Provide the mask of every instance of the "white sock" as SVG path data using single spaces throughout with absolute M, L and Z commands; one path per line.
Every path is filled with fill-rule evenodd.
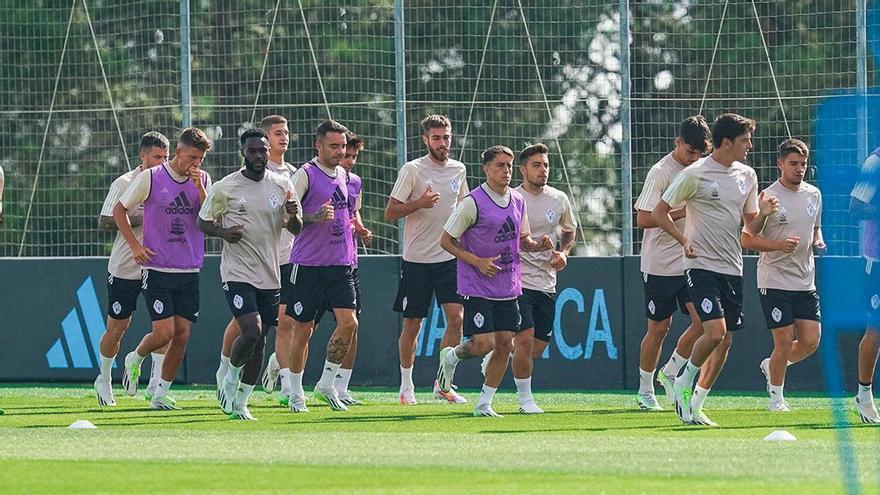
M 664 374 L 673 379 L 677 377 L 682 367 L 687 363 L 687 359 L 682 356 L 675 351 L 674 351 L 669 360 L 663 367 L 662 370 Z
M 457 365 L 462 359 L 457 355 L 458 347 L 454 347 L 452 351 L 447 353 L 445 359 L 448 364 L 453 365 Z
M 290 373 L 290 396 L 294 396 L 303 397 L 305 394 L 302 383 L 303 379 L 303 373 L 293 373 L 288 370 Z
M 99 353 L 100 357 L 100 377 L 104 380 L 108 381 L 112 381 L 111 375 L 111 371 L 115 356 L 110 357 L 106 357 Z
M 340 364 L 330 362 L 325 359 L 325 363 L 324 365 L 322 374 L 316 386 L 325 389 L 333 386 L 333 382 L 339 369 Z
M 769 388 L 770 397 L 771 401 L 780 401 L 784 400 L 783 392 L 783 388 L 784 384 L 780 385 L 773 385 L 771 384 Z
M 251 394 L 255 387 L 255 385 L 252 385 L 241 383 L 239 387 L 236 395 L 235 402 L 237 405 L 240 404 L 246 407 Z
M 139 366 L 141 365 L 144 360 L 146 356 L 142 356 L 138 353 L 136 349 L 131 353 L 130 354 L 135 356 L 135 358 L 134 363 Z
M 290 395 L 290 371 L 287 367 L 283 369 L 281 369 L 280 378 L 281 376 L 281 389 L 280 391 L 281 395 Z
M 341 394 L 347 391 L 351 377 L 352 373 L 352 369 L 342 368 L 340 367 L 334 381 L 334 386 L 336 389 L 338 394 Z
M 646 371 L 639 368 L 639 394 L 654 393 L 654 387 L 653 383 L 654 373 L 653 371 Z
M 489 386 L 485 384 L 483 384 L 479 398 L 477 404 L 477 408 L 481 405 L 491 405 L 492 400 L 495 393 L 497 389 Z
M 152 399 L 154 401 L 167 395 L 169 390 L 172 383 L 171 381 L 165 381 L 160 378 L 157 384 L 157 386 Z
M 693 412 L 697 412 L 701 411 L 704 403 L 711 389 L 706 389 L 698 385 L 694 389 L 692 396 L 691 403 L 691 408 Z
M 221 353 L 220 360 L 220 364 L 217 372 L 219 377 L 220 376 L 226 377 L 225 376 L 228 372 L 230 364 L 230 357 L 226 356 Z
M 860 382 L 858 392 L 858 397 L 861 403 L 865 403 L 869 401 L 873 401 L 872 384 L 864 385 L 863 386 Z
M 524 404 L 530 402 L 534 402 L 531 389 L 531 377 L 519 379 L 520 378 L 514 378 L 514 380 L 517 390 L 518 399 L 520 404 Z
M 235 383 L 237 384 L 240 383 L 241 373 L 244 366 L 235 366 L 230 364 L 228 372 L 225 379 L 226 382 Z
M 685 387 L 689 390 L 693 387 L 694 381 L 696 377 L 699 372 L 700 368 L 692 363 L 690 360 L 688 360 L 681 375 L 677 378 L 676 382 L 677 381 L 681 380 L 680 384 Z
M 152 362 L 150 379 L 148 385 L 148 390 L 154 390 L 158 384 L 158 380 L 161 379 L 162 367 L 164 360 L 164 354 L 151 353 L 151 358 Z
M 401 366 L 400 368 L 401 378 L 401 389 L 414 390 L 414 385 L 412 375 L 413 371 L 413 367 L 405 368 Z

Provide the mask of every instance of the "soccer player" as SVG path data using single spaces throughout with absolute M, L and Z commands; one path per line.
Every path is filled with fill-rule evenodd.
M 222 285 L 230 309 L 238 323 L 240 331 L 232 346 L 229 369 L 220 387 L 219 400 L 221 409 L 233 419 L 254 420 L 247 406 L 249 398 L 259 377 L 267 333 L 277 324 L 281 282 L 277 259 L 282 227 L 296 235 L 302 226 L 298 217 L 296 203 L 290 200 L 292 183 L 286 177 L 267 170 L 269 157 L 269 140 L 265 130 L 259 129 L 247 129 L 240 137 L 241 152 L 244 158 L 244 168 L 225 177 L 214 185 L 199 213 L 199 227 L 204 233 L 224 240 L 220 266 Z
M 347 406 L 341 402 L 333 385 L 357 327 L 356 302 L 351 266 L 354 248 L 345 171 L 339 164 L 345 156 L 347 129 L 336 121 L 328 120 L 317 126 L 315 144 L 317 156 L 297 170 L 293 178 L 293 199 L 301 206 L 303 229 L 295 240 L 291 253 L 293 287 L 287 303 L 287 314 L 294 318 L 294 335 L 290 357 L 290 368 L 282 369 L 281 373 L 288 374 L 291 386 L 289 405 L 291 412 L 306 412 L 302 376 L 305 364 L 308 342 L 314 330 L 314 321 L 322 304 L 325 300 L 333 310 L 337 324 L 327 346 L 326 357 L 321 377 L 315 387 L 315 397 L 328 403 L 333 410 L 347 410 Z
M 854 400 L 857 413 L 863 423 L 880 423 L 880 416 L 876 408 L 872 390 L 872 385 L 878 357 L 880 353 L 880 266 L 874 266 L 880 259 L 880 210 L 876 193 L 880 179 L 880 148 L 877 148 L 868 156 L 863 164 L 858 181 L 851 192 L 850 211 L 853 216 L 861 221 L 861 254 L 866 260 L 864 301 L 867 312 L 867 328 L 859 344 L 858 365 L 858 393 Z
M 654 376 L 660 356 L 663 341 L 668 333 L 677 306 L 683 314 L 690 316 L 691 323 L 680 337 L 670 359 L 657 373 L 657 379 L 664 388 L 670 403 L 674 400 L 672 383 L 689 357 L 694 343 L 702 334 L 702 325 L 689 295 L 683 267 L 683 252 L 677 241 L 658 226 L 652 217 L 652 212 L 660 201 L 663 194 L 677 175 L 687 167 L 698 161 L 711 146 L 711 131 L 702 116 L 690 116 L 681 123 L 673 151 L 665 156 L 650 169 L 646 177 L 641 194 L 635 203 L 637 226 L 644 229 L 640 259 L 646 309 L 647 330 L 640 347 L 638 405 L 642 410 L 663 410 L 656 398 L 654 388 Z M 677 229 L 682 232 L 685 226 L 685 208 L 678 208 L 670 212 Z M 703 369 L 703 377 L 717 376 L 717 370 Z M 709 360 L 705 366 L 711 365 L 716 360 Z
M 452 124 L 445 115 L 429 115 L 420 122 L 422 140 L 428 152 L 425 156 L 407 163 L 401 168 L 386 207 L 385 220 L 392 221 L 406 218 L 404 229 L 401 276 L 393 309 L 404 317 L 399 343 L 401 383 L 399 401 L 403 405 L 413 405 L 417 403 L 412 375 L 418 336 L 434 295 L 444 311 L 446 328 L 441 347 L 454 347 L 461 341 L 463 310 L 462 301 L 456 291 L 456 275 L 457 265 L 454 257 L 438 245 L 445 223 L 461 200 L 468 194 L 465 165 L 449 157 L 452 140 Z M 455 392 L 454 388 L 441 389 L 435 381 L 434 396 L 452 403 L 466 403 L 466 399 Z
M 270 355 L 262 380 L 263 389 L 268 393 L 272 393 L 280 373 L 281 363 L 287 368 L 292 337 L 293 320 L 284 312 L 286 308 L 284 302 L 285 296 L 290 290 L 290 277 L 291 265 L 289 259 L 294 236 L 285 228 L 281 233 L 278 249 L 278 261 L 281 273 L 281 301 L 275 337 L 275 352 Z M 289 132 L 287 119 L 280 115 L 270 115 L 262 119 L 260 126 L 268 135 L 269 149 L 268 170 L 281 175 L 290 180 L 296 168 L 284 160 L 289 141 Z M 234 340 L 239 336 L 238 320 L 232 318 L 226 328 L 221 351 L 220 364 L 216 373 L 216 382 L 219 391 L 223 379 L 229 371 L 229 358 Z M 285 378 L 282 378 L 280 394 L 277 399 L 283 405 L 287 405 L 289 386 Z
M 543 235 L 538 243 L 531 238 L 525 201 L 519 192 L 510 188 L 514 155 L 508 147 L 492 146 L 482 153 L 482 160 L 486 181 L 468 195 L 457 207 L 445 225 L 440 242 L 442 247 L 457 259 L 457 290 L 464 300 L 464 341 L 456 347 L 445 347 L 441 350 L 437 378 L 441 391 L 450 392 L 456 366 L 460 361 L 483 356 L 494 349 L 486 367 L 484 384 L 474 412 L 475 416 L 500 417 L 491 406 L 492 398 L 503 377 L 513 345 L 514 334 L 520 329 L 520 313 L 517 300 L 522 294 L 520 251 L 535 252 L 550 251 L 554 247 L 550 235 Z
M 125 355 L 122 385 L 130 397 L 137 393 L 140 366 L 146 355 L 168 345 L 160 378 L 150 404 L 153 409 L 179 409 L 167 396 L 171 384 L 184 358 L 191 324 L 197 321 L 199 310 L 199 273 L 204 259 L 204 235 L 197 227 L 198 213 L 210 187 L 210 176 L 199 167 L 211 147 L 211 141 L 201 129 L 187 128 L 182 133 L 177 143 L 174 157 L 170 162 L 151 169 L 135 178 L 128 190 L 114 208 L 113 215 L 118 228 L 131 249 L 135 261 L 143 266 L 142 288 L 152 322 L 152 331 L 143 338 L 135 350 Z M 133 233 L 127 213 L 142 204 L 144 209 L 144 243 L 140 242 Z
M 360 317 L 362 306 L 362 299 L 359 281 L 357 246 L 357 237 L 366 245 L 371 244 L 373 233 L 364 226 L 360 213 L 362 201 L 362 179 L 351 170 L 357 162 L 360 152 L 364 147 L 363 140 L 350 130 L 346 135 L 346 149 L 345 156 L 340 162 L 340 166 L 345 170 L 349 196 L 348 200 L 351 214 L 352 231 L 354 247 L 352 265 L 352 275 L 356 299 L 356 316 Z M 357 330 L 352 336 L 351 343 L 334 382 L 339 400 L 346 405 L 361 405 L 362 401 L 354 398 L 348 388 L 357 351 Z M 316 327 L 324 312 L 333 313 L 332 309 L 325 304 L 325 308 L 318 311 L 315 322 Z
M 703 412 L 702 407 L 713 383 L 700 382 L 692 393 L 693 383 L 702 365 L 719 346 L 725 345 L 725 351 L 720 360 L 719 367 L 723 366 L 732 337 L 730 333 L 742 327 L 742 269 L 741 226 L 744 219 L 750 233 L 778 208 L 778 200 L 772 198 L 757 200 L 757 176 L 753 169 L 743 163 L 752 147 L 751 137 L 756 126 L 754 121 L 730 112 L 717 117 L 712 127 L 713 151 L 710 156 L 680 172 L 666 191 L 653 211 L 654 221 L 683 247 L 685 273 L 691 298 L 697 308 L 703 327 L 703 335 L 697 339 L 687 364 L 674 383 L 676 413 L 685 424 L 716 426 Z M 686 224 L 684 234 L 674 224 L 669 212 L 683 204 L 686 209 Z
M 766 378 L 770 397 L 768 409 L 774 412 L 790 411 L 790 407 L 784 399 L 783 388 L 787 365 L 803 361 L 818 348 L 821 330 L 819 297 L 816 291 L 814 251 L 822 252 L 825 246 L 820 225 L 822 198 L 819 189 L 803 181 L 810 152 L 805 142 L 795 139 L 787 139 L 779 145 L 777 162 L 780 172 L 779 179 L 763 191 L 765 196 L 775 196 L 779 201 L 779 210 L 767 218 L 763 228 L 758 235 L 742 234 L 742 247 L 760 252 L 757 268 L 757 285 L 766 322 L 773 336 L 774 348 L 771 356 L 760 363 L 760 368 Z
M 557 250 L 538 252 L 520 251 L 522 295 L 517 299 L 521 316 L 520 331 L 514 335 L 514 347 L 511 365 L 518 396 L 521 413 L 544 413 L 536 404 L 531 391 L 531 382 L 533 367 L 533 358 L 541 355 L 548 344 L 552 333 L 555 316 L 556 274 L 567 266 L 568 255 L 574 243 L 577 228 L 576 217 L 568 197 L 565 193 L 547 184 L 549 176 L 549 150 L 546 145 L 540 143 L 524 148 L 517 157 L 524 183 L 515 189 L 524 199 L 531 235 L 537 237 L 549 236 L 553 245 L 559 245 Z
M 167 162 L 169 155 L 169 140 L 159 132 L 152 131 L 142 135 L 139 153 L 140 163 L 137 167 L 114 180 L 105 199 L 98 220 L 99 228 L 108 231 L 117 231 L 108 264 L 108 280 L 107 284 L 108 300 L 106 330 L 100 341 L 100 372 L 94 383 L 97 400 L 100 406 L 115 406 L 116 402 L 112 391 L 111 370 L 120 346 L 120 342 L 131 321 L 131 316 L 137 306 L 137 298 L 141 291 L 141 266 L 135 262 L 132 252 L 121 233 L 119 233 L 113 217 L 113 209 L 137 176 L 144 172 Z M 160 377 L 164 352 L 163 348 L 151 354 L 152 360 L 151 374 L 145 397 L 150 400 Z M 129 223 L 137 240 L 143 243 L 143 208 L 141 204 L 128 212 Z

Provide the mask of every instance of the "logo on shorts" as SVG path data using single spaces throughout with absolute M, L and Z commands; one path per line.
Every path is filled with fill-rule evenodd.
M 708 298 L 704 298 L 701 304 L 701 308 L 705 314 L 709 314 L 712 312 L 713 308 L 714 307 L 712 302 Z
M 782 315 L 782 311 L 778 308 L 776 307 L 775 306 L 771 312 L 771 316 L 774 321 L 778 323 L 781 321 Z
M 243 298 L 239 295 L 236 294 L 233 298 L 233 304 L 236 309 L 241 309 L 243 305 Z
M 713 181 L 710 185 L 711 191 L 711 198 L 714 200 L 719 200 L 720 198 L 720 194 L 719 192 L 720 186 L 717 181 Z
M 478 312 L 475 316 L 474 315 L 473 321 L 477 328 L 482 328 L 485 322 L 484 318 L 482 314 Z
M 778 211 L 778 221 L 783 224 L 784 224 L 788 223 L 787 214 L 787 210 L 782 206 L 781 205 Z
M 549 224 L 553 224 L 556 217 L 556 212 L 551 208 L 546 211 L 545 214 L 547 221 Z
M 296 303 L 294 306 L 294 311 L 296 315 L 300 315 L 302 313 L 303 307 L 301 303 L 302 302 L 296 302 Z
M 117 301 L 115 301 L 112 305 L 112 309 L 114 313 L 114 314 L 118 315 L 122 312 L 122 308 L 121 304 Z
M 277 208 L 279 204 L 279 198 L 277 194 L 272 194 L 269 198 L 269 204 L 272 209 Z
M 153 306 L 154 311 L 158 314 L 162 314 L 164 310 L 164 304 L 158 299 L 154 301 Z
M 649 312 L 653 315 L 655 314 L 656 308 L 655 304 L 653 300 L 650 300 L 647 306 Z
M 874 294 L 871 298 L 870 302 L 872 309 L 877 310 L 880 306 L 880 295 Z
M 402 309 L 405 310 L 407 306 L 408 302 L 408 298 L 406 297 L 404 297 L 402 301 Z

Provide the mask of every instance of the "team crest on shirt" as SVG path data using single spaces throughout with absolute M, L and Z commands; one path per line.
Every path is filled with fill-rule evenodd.
M 778 211 L 778 221 L 783 224 L 787 224 L 788 222 L 787 215 L 787 211 L 784 206 L 779 205 L 781 206 L 780 207 Z
M 545 213 L 545 216 L 549 224 L 554 224 L 554 220 L 556 219 L 556 212 L 551 208 L 552 209 L 548 209 Z
M 269 198 L 269 204 L 272 209 L 274 209 L 278 207 L 279 203 L 279 197 L 278 195 L 273 193 Z
M 233 298 L 233 304 L 236 309 L 241 309 L 243 305 L 243 299 L 240 295 L 236 294 Z
M 720 198 L 720 194 L 719 192 L 720 186 L 717 181 L 713 181 L 710 185 L 711 193 L 711 198 L 714 200 L 719 200 Z
M 807 213 L 810 217 L 814 217 L 816 215 L 817 211 L 817 207 L 813 202 L 811 199 L 807 201 L 806 208 Z
M 461 182 L 462 178 L 460 177 L 456 177 L 450 180 L 450 188 L 452 193 L 458 193 L 461 187 Z
M 705 314 L 709 314 L 712 312 L 713 308 L 714 307 L 712 302 L 708 298 L 704 298 L 701 304 L 701 308 Z
M 739 190 L 741 194 L 746 194 L 747 190 L 747 186 L 746 177 L 743 175 L 739 175 L 736 180 Z
M 476 313 L 473 319 L 474 324 L 478 327 L 476 328 L 482 328 L 485 322 L 484 317 L 480 312 Z
M 247 202 L 246 198 L 242 197 L 241 197 L 237 200 L 238 206 L 237 211 L 239 214 L 243 214 L 247 212 Z
M 877 310 L 880 306 L 880 295 L 874 294 L 871 298 L 870 300 L 870 304 L 872 308 L 872 309 Z
M 115 301 L 112 306 L 112 311 L 113 309 L 114 314 L 118 315 L 120 314 L 122 309 L 121 304 L 117 301 Z
M 774 321 L 778 323 L 781 321 L 782 315 L 782 311 L 778 308 L 776 307 L 775 306 L 771 312 L 771 316 Z
M 162 314 L 164 309 L 164 304 L 158 299 L 154 301 L 153 307 L 154 311 L 158 314 Z

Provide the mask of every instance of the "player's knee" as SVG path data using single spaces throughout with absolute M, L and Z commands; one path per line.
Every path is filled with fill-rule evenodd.
M 447 315 L 447 329 L 459 329 L 459 333 L 461 331 L 463 324 L 463 317 L 459 312 L 455 312 L 451 315 Z
M 499 340 L 494 343 L 494 351 L 500 355 L 509 355 L 512 351 L 513 353 L 514 345 L 512 340 L 503 339 L 505 340 Z

